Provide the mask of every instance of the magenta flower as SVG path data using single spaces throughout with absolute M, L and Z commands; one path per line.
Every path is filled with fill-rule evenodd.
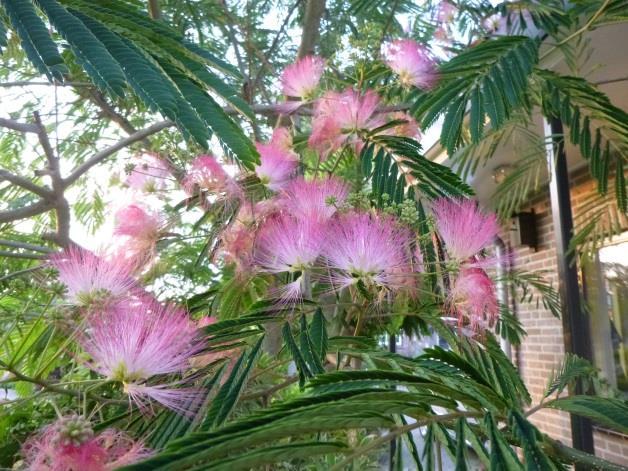
M 212 155 L 202 155 L 192 161 L 190 171 L 184 179 L 183 184 L 184 190 L 189 194 L 194 194 L 197 188 L 208 192 L 212 195 L 230 200 L 240 200 L 244 197 L 242 189 L 235 179 L 229 175 L 218 161 Z
M 121 258 L 115 258 L 111 260 L 106 260 L 85 249 L 72 245 L 70 248 L 51 256 L 49 263 L 58 271 L 59 281 L 65 285 L 67 289 L 66 297 L 74 305 L 85 307 L 106 304 L 114 304 L 126 298 L 136 286 L 136 282 L 132 276 L 133 268 L 130 264 Z
M 324 70 L 325 63 L 322 58 L 315 56 L 307 56 L 298 60 L 294 63 L 286 67 L 281 76 L 283 94 L 289 97 L 294 97 L 304 99 L 309 99 L 317 88 Z
M 356 135 L 357 130 L 369 130 L 384 124 L 383 119 L 375 115 L 379 102 L 379 98 L 375 92 L 369 90 L 363 95 L 356 91 L 347 88 L 343 93 L 329 92 L 316 102 L 312 124 L 312 131 L 308 142 L 309 146 L 316 150 L 325 158 L 344 144 L 357 144 L 361 142 Z
M 328 220 L 336 213 L 337 207 L 343 205 L 349 192 L 349 185 L 345 182 L 337 178 L 331 178 L 308 180 L 300 177 L 293 180 L 282 190 L 281 200 L 282 206 L 286 209 L 289 214 L 299 219 L 306 220 L 311 220 L 323 222 Z
M 422 89 L 431 89 L 435 84 L 438 77 L 435 61 L 430 56 L 426 48 L 415 41 L 408 39 L 397 40 L 388 46 L 385 52 L 385 60 L 387 64 L 399 77 L 401 84 L 405 86 L 415 86 Z
M 476 201 L 465 199 L 450 199 L 442 198 L 434 202 L 432 209 L 435 217 L 438 231 L 445 244 L 446 250 L 451 257 L 460 261 L 466 261 L 490 245 L 498 233 L 499 229 L 496 214 L 484 214 L 477 206 Z
M 294 176 L 298 166 L 298 162 L 292 152 L 284 150 L 271 144 L 265 144 L 257 143 L 256 146 L 260 156 L 260 165 L 256 166 L 255 172 L 262 182 L 272 190 L 277 191 L 284 187 Z
M 299 220 L 287 215 L 280 215 L 275 217 L 268 219 L 261 229 L 257 239 L 254 254 L 254 259 L 261 272 L 276 273 L 290 273 L 298 275 L 296 280 L 280 288 L 279 297 L 286 301 L 296 300 L 300 298 L 304 288 L 304 272 L 312 268 L 319 257 L 326 241 L 324 227 L 315 220 Z
M 135 441 L 122 432 L 112 429 L 107 429 L 96 436 L 88 419 L 74 415 L 60 418 L 56 422 L 45 427 L 36 435 L 25 442 L 22 449 L 26 469 L 34 471 L 111 471 L 149 457 L 153 453 L 140 441 Z
M 121 382 L 130 398 L 143 409 L 151 398 L 176 411 L 186 412 L 185 405 L 197 395 L 198 391 L 191 389 L 174 388 L 172 384 L 149 385 L 145 383 L 154 376 L 181 373 L 189 367 L 190 359 L 202 350 L 202 341 L 197 335 L 195 326 L 190 320 L 185 312 L 175 307 L 146 300 L 140 304 L 108 310 L 90 318 L 85 334 L 79 338 L 79 342 L 92 359 L 91 368 L 109 379 Z
M 324 228 L 315 220 L 300 220 L 287 215 L 279 215 L 267 220 L 261 229 L 256 242 L 255 251 L 255 260 L 262 271 L 273 273 L 296 272 L 311 268 L 321 253 L 325 240 Z
M 343 216 L 332 222 L 326 236 L 330 243 L 326 244 L 323 255 L 331 272 L 330 280 L 337 289 L 359 284 L 366 288 L 385 288 L 392 291 L 401 289 L 408 286 L 408 278 L 412 273 L 409 231 L 398 225 L 391 217 L 375 216 L 365 213 L 351 213 Z
M 156 155 L 150 154 L 143 154 L 138 160 L 133 169 L 128 176 L 125 181 L 128 186 L 134 189 L 146 192 L 152 192 L 166 188 L 168 180 L 172 177 L 168 165 Z
M 495 292 L 495 286 L 484 270 L 477 268 L 463 268 L 453 282 L 447 301 L 450 311 L 458 318 L 458 326 L 462 329 L 470 329 L 472 333 L 477 333 L 494 325 L 499 316 L 499 306 Z

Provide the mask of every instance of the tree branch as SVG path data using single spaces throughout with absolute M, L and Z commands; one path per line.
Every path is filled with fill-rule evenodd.
M 157 20 L 161 19 L 161 12 L 158 0 L 149 0 L 148 4 L 148 8 L 149 14 L 152 19 Z
M 307 0 L 303 23 L 303 28 L 301 41 L 298 53 L 298 59 L 314 53 L 316 44 L 318 40 L 319 36 L 320 23 L 325 10 L 325 0 Z
M 154 124 L 144 129 L 138 131 L 99 152 L 73 170 L 70 175 L 63 180 L 64 186 L 67 187 L 72 184 L 77 180 L 92 167 L 101 162 L 118 151 L 128 146 L 164 129 L 175 125 L 173 121 L 166 120 Z
M 59 158 L 51 146 L 48 135 L 38 112 L 34 112 L 34 117 L 35 123 L 38 129 L 38 138 L 48 162 L 48 173 L 51 179 L 52 187 L 52 194 L 49 198 L 53 205 L 56 215 L 56 233 L 44 235 L 44 239 L 52 241 L 63 247 L 67 247 L 70 243 L 70 228 L 71 216 L 69 204 L 64 195 L 65 186 L 60 171 L 60 163 Z
M 47 253 L 53 252 L 53 250 L 47 247 L 42 246 L 25 242 L 8 240 L 4 239 L 0 239 L 0 246 L 12 247 L 13 248 L 24 249 L 38 252 Z
M 3 127 L 24 133 L 37 133 L 38 129 L 36 125 L 28 123 L 23 123 L 19 122 L 9 119 L 4 118 L 0 118 L 0 127 Z
M 0 257 L 2 257 L 24 259 L 40 260 L 46 258 L 46 255 L 40 254 L 25 253 L 15 252 L 0 250 Z
M 12 210 L 0 211 L 0 223 L 6 223 L 35 216 L 47 212 L 55 206 L 52 201 L 41 199 L 36 202 L 26 206 Z
M 14 174 L 10 172 L 0 168 L 0 181 L 4 180 L 38 195 L 44 198 L 49 197 L 52 193 L 50 189 L 34 184 L 33 182 L 23 177 Z

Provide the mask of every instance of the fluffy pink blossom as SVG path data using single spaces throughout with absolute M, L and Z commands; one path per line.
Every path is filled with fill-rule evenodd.
M 238 200 L 243 198 L 243 193 L 242 189 L 235 179 L 228 174 L 220 163 L 212 155 L 202 155 L 193 160 L 189 172 L 183 180 L 183 187 L 188 194 L 194 194 L 197 188 L 208 192 L 213 196 L 224 198 L 228 200 Z
M 331 242 L 325 245 L 324 256 L 331 274 L 331 283 L 338 289 L 360 283 L 364 288 L 385 288 L 393 291 L 407 287 L 408 276 L 412 273 L 409 231 L 398 225 L 391 217 L 376 216 L 366 213 L 353 213 L 344 215 L 332 222 L 326 236 Z
M 389 44 L 385 52 L 385 60 L 387 64 L 399 77 L 401 84 L 405 86 L 415 86 L 422 89 L 430 89 L 435 85 L 438 77 L 435 61 L 430 56 L 426 48 L 413 40 L 407 39 L 393 41 L 395 42 Z
M 311 96 L 318 86 L 324 70 L 325 63 L 322 58 L 315 56 L 307 56 L 298 60 L 294 63 L 286 67 L 281 76 L 283 94 L 289 97 L 295 97 L 303 99 L 311 98 Z
M 470 329 L 474 334 L 493 326 L 498 318 L 499 314 L 499 305 L 496 297 L 495 286 L 484 270 L 477 268 L 463 268 L 453 282 L 448 298 L 448 304 L 450 311 L 458 318 L 458 326 L 463 329 Z
M 465 261 L 476 255 L 483 249 L 489 246 L 499 232 L 499 227 L 496 215 L 483 213 L 478 207 L 475 201 L 467 199 L 452 199 L 442 198 L 434 202 L 432 209 L 435 217 L 438 231 L 445 244 L 445 248 L 451 257 L 460 261 Z
M 384 124 L 383 119 L 375 114 L 376 109 L 380 102 L 377 94 L 370 90 L 363 95 L 353 89 L 348 89 L 341 93 L 329 92 L 316 102 L 312 124 L 312 131 L 308 142 L 309 146 L 316 150 L 324 157 L 335 151 L 346 143 L 357 145 L 360 141 L 356 136 L 357 131 L 363 129 L 372 129 Z
M 33 471 L 106 471 L 115 470 L 122 466 L 129 465 L 146 458 L 152 454 L 141 441 L 135 441 L 122 432 L 112 429 L 107 429 L 95 436 L 89 421 L 82 417 L 74 415 L 60 418 L 56 422 L 45 427 L 36 435 L 27 440 L 22 449 L 26 469 Z
M 136 282 L 132 276 L 133 268 L 130 263 L 121 258 L 106 260 L 89 251 L 77 246 L 71 246 L 70 248 L 51 256 L 50 263 L 58 272 L 59 281 L 63 283 L 67 289 L 66 297 L 72 304 L 85 307 L 114 304 L 126 298 L 136 286 Z
M 451 23 L 455 20 L 455 17 L 458 11 L 457 7 L 446 0 L 439 3 L 438 16 L 438 22 L 446 24 Z
M 255 172 L 262 182 L 272 190 L 277 191 L 284 187 L 294 176 L 298 166 L 298 162 L 292 152 L 284 150 L 271 144 L 256 143 L 256 147 L 260 155 L 260 165 L 256 166 Z
M 134 189 L 146 192 L 151 192 L 164 189 L 168 181 L 172 177 L 168 166 L 163 160 L 156 155 L 152 154 L 143 154 L 135 163 L 133 169 L 128 176 L 125 181 L 128 186 Z
M 115 214 L 114 219 L 114 235 L 121 236 L 120 240 L 123 241 L 119 245 L 117 251 L 117 258 L 126 260 L 133 265 L 134 270 L 138 271 L 151 262 L 156 256 L 156 245 L 165 227 L 165 222 L 161 214 L 152 211 L 137 204 L 132 204 L 118 210 Z
M 300 298 L 304 285 L 304 272 L 313 267 L 320 255 L 326 241 L 326 234 L 322 225 L 317 220 L 299 220 L 287 215 L 279 215 L 267 220 L 261 229 L 256 242 L 254 256 L 255 261 L 260 271 L 272 273 L 290 273 L 297 274 L 298 278 L 280 289 L 280 297 L 288 301 Z
M 337 207 L 342 205 L 345 202 L 350 189 L 347 183 L 337 178 L 330 178 L 307 180 L 302 176 L 291 181 L 282 191 L 281 200 L 282 206 L 286 209 L 288 213 L 297 218 L 305 220 L 314 220 L 323 222 L 329 219 L 336 213 Z
M 115 221 L 114 234 L 128 236 L 137 239 L 151 241 L 156 241 L 164 225 L 162 217 L 158 214 L 137 204 L 132 204 L 119 209 L 115 214 Z
M 325 242 L 325 233 L 322 226 L 315 220 L 296 219 L 288 215 L 278 215 L 266 221 L 257 238 L 255 249 L 255 260 L 261 270 L 272 273 L 295 272 L 310 268 L 318 258 Z
M 189 388 L 174 388 L 172 384 L 149 385 L 145 383 L 156 375 L 180 373 L 189 367 L 190 359 L 202 350 L 202 342 L 197 334 L 196 327 L 190 320 L 185 312 L 175 307 L 147 301 L 127 307 L 123 306 L 103 312 L 90 318 L 85 333 L 79 338 L 79 342 L 92 359 L 90 367 L 109 379 L 123 383 L 125 392 L 143 409 L 151 398 L 172 409 L 185 412 L 185 405 L 196 396 L 197 391 Z

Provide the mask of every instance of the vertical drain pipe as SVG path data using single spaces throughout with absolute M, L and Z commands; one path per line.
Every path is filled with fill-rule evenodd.
M 510 272 L 510 262 L 507 252 L 507 248 L 503 240 L 498 236 L 496 236 L 494 242 L 496 255 L 498 260 L 497 269 L 497 279 L 499 280 L 496 287 L 498 300 L 501 305 L 507 308 L 509 305 L 509 297 L 507 277 Z M 500 343 L 501 347 L 507 357 L 512 361 L 512 344 L 506 339 L 501 336 Z

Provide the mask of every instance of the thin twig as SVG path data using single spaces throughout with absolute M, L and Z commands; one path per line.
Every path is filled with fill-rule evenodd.
M 46 256 L 41 254 L 25 253 L 15 252 L 0 250 L 0 257 L 2 257 L 22 259 L 41 260 L 46 258 Z
M 38 195 L 44 198 L 48 198 L 51 194 L 51 190 L 45 187 L 37 185 L 30 180 L 21 176 L 12 173 L 4 169 L 0 169 L 0 181 L 4 180 Z
M 162 130 L 175 125 L 172 121 L 166 120 L 154 124 L 131 135 L 121 140 L 109 147 L 97 153 L 85 162 L 74 169 L 69 176 L 64 179 L 64 184 L 66 187 L 72 184 L 77 180 L 92 167 L 101 162 L 118 151 L 128 146 Z
M 51 248 L 25 242 L 8 240 L 4 239 L 0 239 L 0 246 L 4 246 L 9 247 L 29 250 L 37 252 L 46 253 L 54 252 Z

